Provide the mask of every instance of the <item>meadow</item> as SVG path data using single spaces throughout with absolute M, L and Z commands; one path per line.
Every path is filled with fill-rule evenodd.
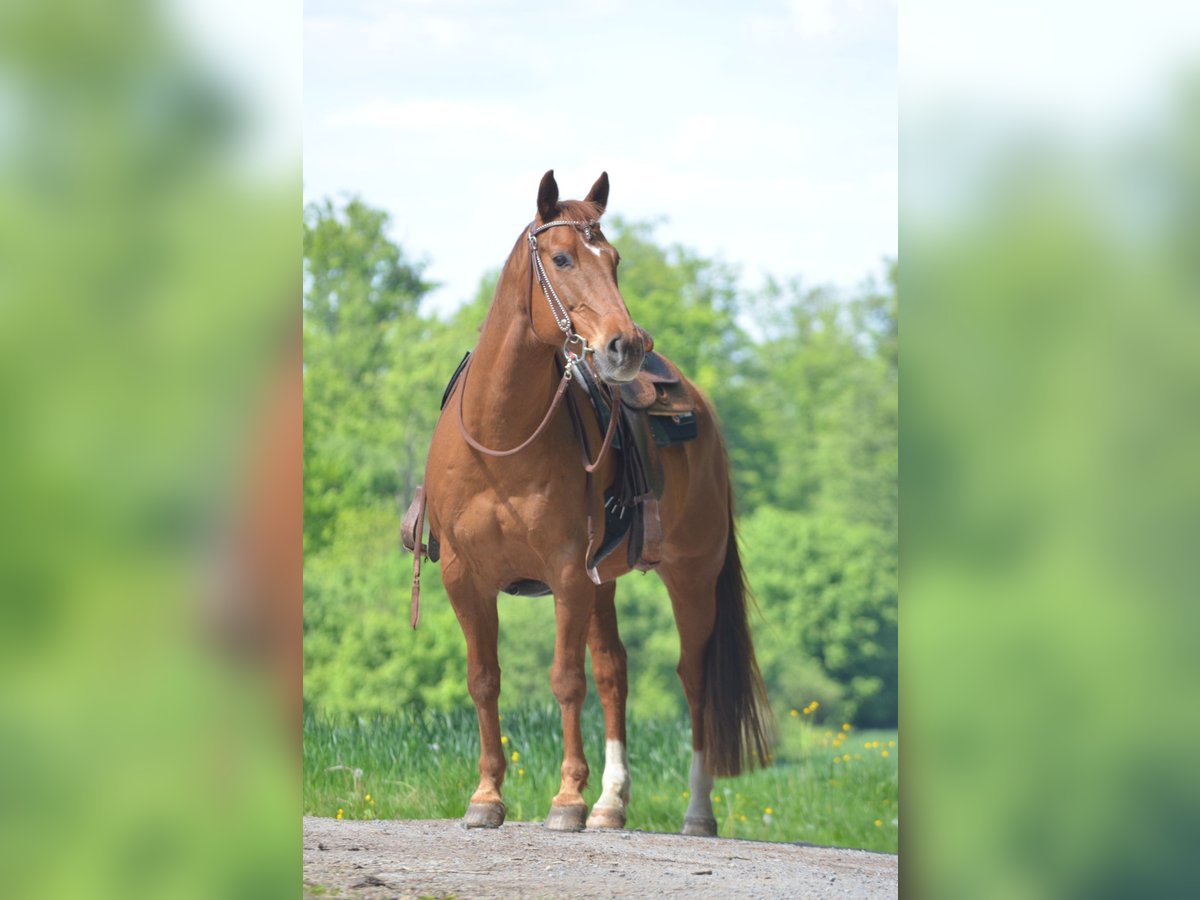
M 898 843 L 898 745 L 896 731 L 858 731 L 850 723 L 822 720 L 819 707 L 812 705 L 780 714 L 773 766 L 734 778 L 717 780 L 713 796 L 720 836 L 773 841 L 804 841 L 814 844 L 896 852 Z M 460 818 L 477 781 L 478 735 L 473 709 L 445 712 L 408 710 L 392 715 L 338 718 L 309 713 L 304 722 L 304 814 L 352 819 Z M 648 831 L 677 832 L 687 803 L 687 773 L 690 763 L 690 728 L 685 718 L 632 718 L 629 725 L 629 760 L 633 781 L 628 828 Z M 501 726 L 510 762 L 504 789 L 509 821 L 541 821 L 558 786 L 562 747 L 558 708 L 528 706 L 503 711 Z M 598 798 L 603 760 L 603 720 L 594 700 L 584 708 L 585 749 L 593 772 L 584 798 L 591 804 Z

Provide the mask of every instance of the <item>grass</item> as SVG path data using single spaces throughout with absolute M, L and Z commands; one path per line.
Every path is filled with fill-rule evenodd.
M 896 852 L 898 839 L 898 750 L 895 731 L 858 731 L 838 723 L 813 723 L 813 712 L 794 710 L 781 715 L 774 766 L 735 778 L 717 780 L 713 798 L 721 836 L 777 841 L 795 841 Z M 304 724 L 304 813 L 351 819 L 460 818 L 477 783 L 478 735 L 474 710 L 451 712 L 403 712 L 396 715 L 338 721 L 318 715 L 307 715 Z M 629 760 L 633 781 L 628 828 L 649 831 L 677 832 L 687 803 L 687 774 L 690 763 L 690 727 L 682 720 L 632 720 L 629 729 Z M 559 784 L 562 744 L 557 708 L 525 708 L 505 711 L 501 724 L 510 761 L 504 789 L 509 821 L 542 821 Z M 589 703 L 584 716 L 585 749 L 593 772 L 584 798 L 591 804 L 598 798 L 603 760 L 603 725 L 598 709 Z

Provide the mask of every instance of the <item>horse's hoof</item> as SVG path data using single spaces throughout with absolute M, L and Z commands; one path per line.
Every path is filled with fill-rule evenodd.
M 552 806 L 545 822 L 545 827 L 552 830 L 574 832 L 584 831 L 588 810 L 584 803 L 579 805 Z
M 717 837 L 717 823 L 715 818 L 703 818 L 685 817 L 682 832 L 683 835 L 690 836 Z
M 506 809 L 503 803 L 471 803 L 468 808 L 463 820 L 464 828 L 497 828 L 504 823 L 506 813 Z
M 626 814 L 624 810 L 614 808 L 594 807 L 586 821 L 586 828 L 591 829 L 623 829 L 626 824 Z

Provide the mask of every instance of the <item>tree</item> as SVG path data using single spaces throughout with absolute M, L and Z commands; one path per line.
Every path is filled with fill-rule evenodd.
M 786 509 L 830 513 L 848 523 L 869 523 L 894 534 L 897 510 L 897 348 L 895 268 L 893 264 L 888 290 L 880 291 L 871 286 L 847 303 L 823 288 L 805 289 L 797 279 L 783 287 L 769 282 L 761 302 L 770 312 L 772 338 L 763 344 L 760 353 L 767 374 L 766 389 L 775 420 L 776 439 L 789 450 L 779 456 L 778 476 L 770 500 Z
M 634 319 L 654 336 L 656 350 L 669 357 L 713 402 L 719 416 L 734 475 L 735 493 L 741 509 L 748 512 L 767 499 L 776 470 L 776 445 L 768 431 L 767 420 L 758 401 L 757 386 L 765 376 L 755 346 L 738 322 L 741 296 L 734 270 L 722 263 L 704 259 L 680 246 L 661 247 L 652 240 L 653 225 L 613 219 L 610 240 L 621 251 L 620 290 Z
M 304 225 L 305 282 L 304 305 L 305 375 L 304 379 L 305 549 L 314 550 L 329 545 L 339 509 L 396 497 L 407 485 L 398 461 L 404 459 L 404 394 L 395 392 L 389 376 L 404 365 L 405 345 L 429 325 L 419 317 L 419 300 L 432 286 L 421 279 L 421 266 L 406 260 L 400 249 L 386 237 L 387 215 L 353 198 L 339 210 L 329 201 L 307 207 Z

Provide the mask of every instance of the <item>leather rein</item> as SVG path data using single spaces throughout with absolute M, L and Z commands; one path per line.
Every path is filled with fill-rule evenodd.
M 559 298 L 550 281 L 537 251 L 537 235 L 550 228 L 561 226 L 571 226 L 582 230 L 586 241 L 590 241 L 598 221 L 582 222 L 567 220 L 556 220 L 534 228 L 532 222 L 527 232 L 530 260 L 529 326 L 537 336 L 532 314 L 533 282 L 535 276 L 542 288 L 557 325 L 564 335 L 562 350 L 565 360 L 562 377 L 547 412 L 533 433 L 519 445 L 507 450 L 496 450 L 482 445 L 468 433 L 463 417 L 463 400 L 473 357 L 469 357 L 460 377 L 456 411 L 459 430 L 465 442 L 476 451 L 492 457 L 509 457 L 527 448 L 545 431 L 565 397 L 569 399 L 568 388 L 576 367 L 585 364 L 586 355 L 594 352 L 585 339 L 574 330 L 568 310 Z M 590 503 L 592 492 L 592 475 L 600 466 L 612 444 L 619 418 L 617 393 L 606 383 L 612 412 L 600 450 L 595 460 L 590 460 L 586 434 L 578 411 L 572 399 L 568 405 L 579 442 L 585 477 L 585 499 L 588 544 L 585 553 L 585 568 L 590 579 L 599 586 L 601 581 L 592 559 L 595 536 L 594 519 Z M 414 505 L 414 559 L 410 615 L 411 628 L 416 629 L 419 621 L 420 568 L 424 546 L 422 542 L 424 523 L 424 487 L 418 487 Z M 578 343 L 581 349 L 577 355 L 571 348 Z
M 565 396 L 576 367 L 585 364 L 586 354 L 595 352 L 583 337 L 575 332 L 568 310 L 559 298 L 550 281 L 537 251 L 537 235 L 550 228 L 561 226 L 581 228 L 587 241 L 592 240 L 592 230 L 598 223 L 594 221 L 582 223 L 570 220 L 556 220 L 534 228 L 531 224 L 527 232 L 531 268 L 530 287 L 530 329 L 534 330 L 532 315 L 533 280 L 535 276 L 544 293 L 555 321 L 565 337 L 562 349 L 565 361 L 562 376 L 552 401 L 543 418 L 532 434 L 518 446 L 505 450 L 498 450 L 486 447 L 471 436 L 467 430 L 463 416 L 463 404 L 472 357 L 464 368 L 458 393 L 457 420 L 460 432 L 466 443 L 479 452 L 492 457 L 506 457 L 514 455 L 527 448 L 545 431 Z M 590 475 L 600 466 L 615 436 L 617 416 L 612 415 L 599 452 L 594 462 L 589 460 L 587 450 L 583 448 L 584 471 Z M 616 397 L 608 385 L 610 408 Z M 577 355 L 571 348 L 576 342 L 582 346 Z

